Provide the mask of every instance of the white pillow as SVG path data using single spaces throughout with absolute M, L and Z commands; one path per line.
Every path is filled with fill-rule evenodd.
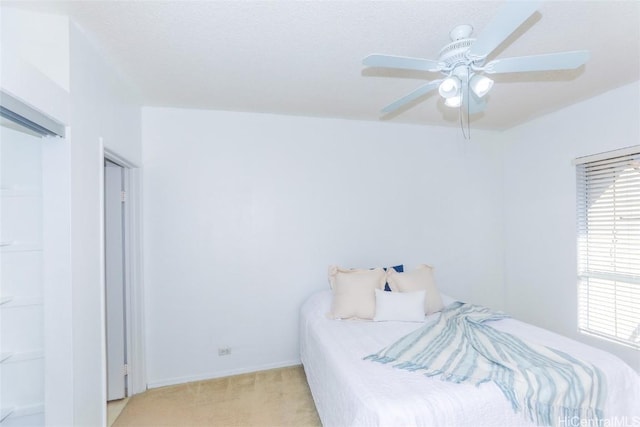
M 376 321 L 423 321 L 425 318 L 424 308 L 426 291 L 407 292 L 403 293 L 399 292 L 388 292 L 377 289 L 375 290 L 376 302 L 376 311 L 373 320 Z
M 442 310 L 444 306 L 439 292 L 436 286 L 433 274 L 433 268 L 424 264 L 418 266 L 414 271 L 399 273 L 391 269 L 387 273 L 387 280 L 392 291 L 399 292 L 409 292 L 421 290 L 426 290 L 424 312 L 428 315 Z
M 375 314 L 376 306 L 375 289 L 383 290 L 386 282 L 386 273 L 382 268 L 370 269 L 343 269 L 332 265 L 329 269 L 329 279 L 333 293 L 332 306 L 330 316 L 337 319 L 355 318 L 366 319 L 372 319 Z

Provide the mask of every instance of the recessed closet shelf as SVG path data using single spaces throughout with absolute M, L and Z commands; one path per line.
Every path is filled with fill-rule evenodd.
M 36 351 L 16 352 L 7 352 L 1 354 L 1 363 L 4 364 L 16 363 L 42 359 L 44 358 L 44 350 L 34 350 Z
M 42 251 L 42 244 L 39 242 L 13 241 L 6 240 L 4 241 L 0 241 L 0 250 L 3 252 L 15 252 Z
M 30 405 L 16 406 L 11 407 L 7 408 L 2 408 L 0 411 L 1 415 L 0 418 L 0 422 L 1 422 L 10 417 L 11 419 L 43 413 L 44 413 L 44 402 L 39 402 Z
M 6 187 L 0 188 L 0 196 L 9 198 L 10 197 L 41 197 L 42 194 L 40 188 L 28 187 L 21 187 L 15 186 L 13 187 Z
M 43 297 L 2 297 L 0 300 L 0 308 L 5 309 L 16 308 L 21 307 L 32 306 L 43 305 Z
M 13 407 L 9 407 L 7 408 L 1 408 L 0 411 L 0 422 L 2 422 L 7 418 L 14 412 L 15 408 Z

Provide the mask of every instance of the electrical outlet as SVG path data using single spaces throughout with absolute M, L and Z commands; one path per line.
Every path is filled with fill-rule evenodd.
M 224 347 L 222 348 L 218 348 L 218 356 L 227 356 L 231 354 L 231 348 L 229 347 Z

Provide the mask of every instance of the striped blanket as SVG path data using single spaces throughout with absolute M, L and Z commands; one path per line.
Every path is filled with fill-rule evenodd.
M 486 324 L 490 321 L 504 319 L 506 315 L 481 306 L 455 302 L 444 309 L 437 320 L 422 327 L 375 354 L 366 357 L 366 359 L 384 363 L 394 363 L 394 367 L 414 371 L 422 371 L 428 376 L 439 376 L 443 380 L 457 383 L 471 382 L 477 385 L 487 382 L 494 382 L 510 402 L 515 412 L 523 411 L 525 417 L 539 425 L 560 425 L 562 420 L 579 419 L 596 426 L 603 417 L 601 408 L 606 390 L 602 373 L 598 368 L 552 348 L 525 342 L 511 334 L 499 331 Z

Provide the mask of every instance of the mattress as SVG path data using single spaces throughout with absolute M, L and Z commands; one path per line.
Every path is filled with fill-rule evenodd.
M 423 325 L 415 322 L 380 322 L 353 320 L 334 320 L 327 317 L 331 304 L 332 292 L 328 290 L 313 294 L 302 306 L 300 317 L 300 346 L 301 358 L 307 378 L 321 421 L 325 427 L 340 426 L 525 426 L 535 425 L 523 418 L 521 413 L 514 413 L 510 403 L 494 383 L 486 383 L 477 387 L 472 384 L 456 384 L 442 381 L 435 377 L 429 378 L 418 372 L 411 372 L 363 359 Z M 620 359 L 608 353 L 543 329 L 512 319 L 505 319 L 491 323 L 495 328 L 518 336 L 526 340 L 558 349 L 600 367 L 606 379 L 607 397 L 603 408 L 605 419 L 603 425 L 640 425 L 640 376 Z M 559 426 L 580 426 L 579 420 L 559 420 Z M 433 321 L 438 314 L 425 317 L 425 322 Z M 454 299 L 442 296 L 446 305 Z

